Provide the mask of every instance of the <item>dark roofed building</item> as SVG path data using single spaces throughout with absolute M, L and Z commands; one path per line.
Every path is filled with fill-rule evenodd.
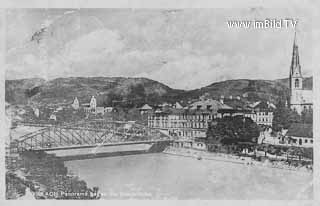
M 313 147 L 313 125 L 311 124 L 293 123 L 289 128 L 286 134 L 286 136 L 290 138 L 292 140 L 292 144 L 295 146 L 306 147 Z
M 312 124 L 307 124 L 297 123 L 293 123 L 289 128 L 287 134 L 289 136 L 295 136 L 304 137 L 313 138 L 313 128 Z
M 198 101 L 191 104 L 189 108 L 192 110 L 209 110 L 215 113 L 217 113 L 219 109 L 233 109 L 233 108 L 219 101 L 210 99 L 208 99 L 206 100 Z

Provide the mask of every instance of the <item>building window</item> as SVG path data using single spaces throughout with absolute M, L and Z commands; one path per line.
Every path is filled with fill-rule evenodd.
M 310 140 L 311 143 L 313 143 L 313 140 Z
M 308 143 L 308 141 L 309 140 L 305 139 L 305 143 Z
M 299 80 L 297 79 L 295 79 L 295 88 L 299 88 Z

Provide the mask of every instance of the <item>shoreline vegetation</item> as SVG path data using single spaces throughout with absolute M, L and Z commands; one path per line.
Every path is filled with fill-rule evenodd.
M 52 154 L 48 154 L 44 152 L 23 152 L 25 153 L 10 159 L 11 163 L 7 162 L 6 181 L 6 199 L 24 199 L 25 196 L 32 197 L 33 195 L 33 199 L 100 199 L 99 188 L 97 187 L 89 188 L 85 182 L 75 175 L 69 173 L 64 161 Z
M 258 161 L 251 157 L 240 156 L 229 154 L 220 153 L 214 152 L 210 152 L 202 150 L 191 148 L 175 147 L 169 146 L 162 152 L 169 155 L 182 156 L 184 157 L 195 158 L 199 160 L 205 159 L 206 160 L 212 160 L 217 161 L 228 162 L 237 164 L 241 164 L 251 166 L 266 167 L 270 168 L 288 170 L 300 172 L 312 172 L 312 167 L 306 166 L 297 166 L 289 165 L 287 162 L 278 160 L 274 161 L 270 161 L 267 157 L 264 161 Z

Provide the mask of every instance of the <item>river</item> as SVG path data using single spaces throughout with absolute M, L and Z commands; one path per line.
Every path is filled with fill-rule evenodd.
M 102 199 L 127 199 L 131 198 L 136 199 L 291 199 L 312 199 L 313 195 L 312 182 L 312 173 L 308 173 L 269 168 L 258 167 L 210 160 L 198 160 L 194 158 L 176 156 L 160 153 L 152 154 L 134 155 L 71 161 L 65 162 L 69 172 L 86 181 L 89 187 L 98 186 L 102 195 Z

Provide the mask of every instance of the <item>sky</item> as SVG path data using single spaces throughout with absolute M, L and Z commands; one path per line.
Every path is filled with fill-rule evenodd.
M 38 77 L 46 79 L 51 79 L 60 77 L 93 76 L 103 76 L 144 77 L 156 80 L 176 89 L 196 89 L 220 81 L 231 79 L 276 79 L 288 77 L 295 29 L 291 26 L 279 28 L 260 29 L 256 28 L 229 28 L 227 22 L 231 20 L 265 20 L 266 18 L 279 20 L 287 18 L 298 20 L 297 35 L 302 71 L 304 76 L 311 76 L 313 71 L 318 65 L 315 60 L 320 58 L 316 48 L 320 48 L 318 37 L 320 33 L 316 24 L 319 17 L 315 9 L 288 8 L 284 9 L 260 8 L 218 9 L 73 9 L 8 9 L 6 15 L 6 79 L 16 79 Z M 41 33 L 32 41 L 32 37 L 36 32 Z M 41 28 L 45 28 L 44 32 L 40 32 Z

